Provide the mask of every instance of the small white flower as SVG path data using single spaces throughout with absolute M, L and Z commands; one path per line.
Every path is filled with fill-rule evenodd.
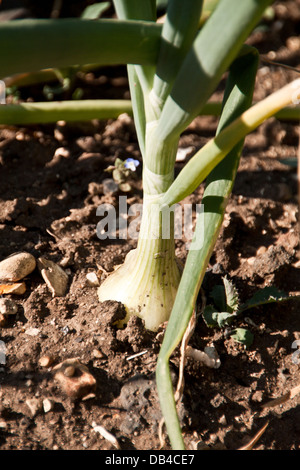
M 124 167 L 127 169 L 130 169 L 132 171 L 136 171 L 137 166 L 139 165 L 139 161 L 132 158 L 127 158 L 124 163 Z

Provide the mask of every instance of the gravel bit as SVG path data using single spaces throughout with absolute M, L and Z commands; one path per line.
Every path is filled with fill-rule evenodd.
M 13 254 L 0 262 L 0 278 L 2 281 L 15 282 L 19 281 L 27 276 L 35 269 L 36 265 L 36 260 L 34 256 L 29 253 L 25 252 L 21 252 Z

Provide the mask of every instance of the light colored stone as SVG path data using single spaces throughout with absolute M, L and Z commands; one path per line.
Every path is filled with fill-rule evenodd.
M 41 257 L 42 258 L 38 258 L 38 267 L 45 282 L 47 286 L 51 292 L 53 297 L 64 296 L 66 292 L 68 284 L 68 276 L 64 270 L 57 264 L 52 261 L 46 259 Z
M 94 349 L 93 352 L 93 357 L 96 359 L 102 359 L 106 356 L 102 353 L 102 351 L 98 349 Z
M 28 399 L 26 400 L 26 404 L 29 409 L 33 418 L 35 416 L 41 411 L 42 408 L 42 405 L 41 400 L 36 398 L 31 398 L 33 399 Z
M 2 281 L 15 282 L 19 281 L 27 276 L 35 269 L 36 265 L 36 260 L 34 256 L 29 253 L 25 252 L 19 252 L 21 253 L 16 253 L 1 261 L 0 264 L 0 278 Z
M 265 253 L 266 253 L 267 249 L 266 247 L 262 245 L 262 246 L 259 247 L 256 253 L 257 256 L 259 256 Z
M 72 365 L 70 365 L 66 367 L 64 371 L 64 375 L 67 377 L 73 377 L 75 373 L 75 367 Z
M 65 393 L 73 400 L 82 399 L 86 397 L 95 391 L 96 385 L 96 380 L 93 376 L 89 371 L 87 367 L 82 364 L 77 359 L 68 359 L 54 367 L 55 378 L 60 384 Z M 75 368 L 74 373 L 71 377 L 66 375 L 66 370 L 70 367 Z
M 225 415 L 224 414 L 219 418 L 218 422 L 219 420 L 219 423 L 225 426 L 227 425 L 227 420 Z
M 65 147 L 60 147 L 58 148 L 57 148 L 54 154 L 54 157 L 58 157 L 61 156 L 65 158 L 68 158 L 70 155 L 70 151 Z
M 41 331 L 37 328 L 31 327 L 26 330 L 25 331 L 26 334 L 30 336 L 37 336 L 40 332 Z
M 52 365 L 54 361 L 53 357 L 46 355 L 41 357 L 40 357 L 39 361 L 39 365 L 46 368 L 51 366 Z
M 54 406 L 54 401 L 52 399 L 46 398 L 43 401 L 43 408 L 45 413 L 47 413 L 53 410 Z
M 91 272 L 86 275 L 87 284 L 92 287 L 96 287 L 100 285 L 99 280 L 96 273 L 95 272 Z
M 187 159 L 192 153 L 195 149 L 194 147 L 188 146 L 190 147 L 182 148 L 178 148 L 178 150 L 176 156 L 176 162 L 183 162 L 187 160 Z
M 6 298 L 0 298 L 0 313 L 4 315 L 12 315 L 16 314 L 18 309 L 17 305 L 13 300 Z
M 3 340 L 2 342 L 1 340 L 0 345 L 0 365 L 5 365 L 6 363 L 6 345 Z

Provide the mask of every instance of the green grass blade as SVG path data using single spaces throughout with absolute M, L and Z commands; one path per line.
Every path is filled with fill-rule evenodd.
M 125 113 L 132 114 L 132 106 L 130 100 L 82 100 L 78 101 L 74 100 L 72 101 L 58 101 L 35 103 L 28 103 L 0 105 L 0 124 L 14 125 L 38 124 L 55 122 L 62 120 L 70 122 L 79 121 L 83 121 L 95 119 L 112 119 L 117 118 L 120 114 Z
M 241 141 L 211 175 L 203 197 L 204 213 L 200 215 L 196 225 L 204 224 L 205 238 L 202 248 L 190 250 L 187 259 L 173 308 L 159 355 L 156 372 L 158 392 L 162 411 L 171 443 L 173 449 L 183 450 L 184 447 L 173 394 L 172 385 L 168 363 L 170 356 L 181 340 L 190 320 L 205 271 L 221 226 L 227 198 L 231 191 L 237 167 L 242 146 Z M 224 99 L 225 103 L 218 131 L 251 104 L 252 97 L 258 61 L 258 55 L 252 53 L 244 57 L 240 58 L 232 68 Z
M 161 42 L 155 77 L 154 76 L 153 93 L 156 98 L 162 106 L 170 91 L 178 71 L 195 37 L 198 30 L 200 16 L 202 8 L 203 0 L 170 0 L 168 3 L 167 12 L 162 31 Z
M 179 136 L 193 119 L 197 115 L 216 87 L 222 75 L 227 69 L 233 60 L 238 54 L 245 40 L 261 17 L 270 0 L 245 0 L 241 1 L 233 0 L 221 0 L 212 14 L 198 34 L 191 49 L 181 67 L 169 97 L 166 102 L 160 118 L 157 133 L 157 138 L 162 141 L 173 136 Z
M 1 78 L 17 73 L 29 72 L 49 68 L 65 68 L 69 66 L 89 64 L 109 65 L 114 64 L 132 64 L 152 65 L 156 63 L 161 31 L 161 26 L 152 22 L 110 20 L 106 19 L 93 21 L 78 19 L 68 19 L 50 20 L 22 20 L 0 23 L 0 42 L 2 46 L 0 50 L 0 74 Z

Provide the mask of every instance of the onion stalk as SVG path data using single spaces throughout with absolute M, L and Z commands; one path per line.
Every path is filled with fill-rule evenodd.
M 0 38 L 5 46 L 0 50 L 1 76 L 3 80 L 12 74 L 33 72 L 47 68 L 62 68 L 93 64 L 102 65 L 127 64 L 133 115 L 143 162 L 144 207 L 137 249 L 128 254 L 124 263 L 102 283 L 98 291 L 100 301 L 115 300 L 122 302 L 127 310 L 126 323 L 131 315 L 138 315 L 144 319 L 146 328 L 156 330 L 162 322 L 169 320 L 158 360 L 156 376 L 159 398 L 172 448 L 184 450 L 185 446 L 179 424 L 168 362 L 171 355 L 183 337 L 195 307 L 201 283 L 221 226 L 228 198 L 232 189 L 245 136 L 270 117 L 286 111 L 287 106 L 300 104 L 300 81 L 296 80 L 252 107 L 251 103 L 258 61 L 258 51 L 243 45 L 272 0 L 224 0 L 213 2 L 213 12 L 199 24 L 208 2 L 204 0 L 169 0 L 164 25 L 156 23 L 156 0 L 113 0 L 118 20 L 23 20 L 4 23 L 0 25 Z M 51 122 L 58 119 L 70 120 L 114 117 L 119 114 L 125 103 L 116 103 L 113 108 L 107 103 L 92 103 L 88 100 L 84 103 L 25 103 L 1 107 L 0 123 L 27 124 L 31 122 Z M 173 172 L 180 135 L 198 114 L 203 113 L 212 94 L 227 70 L 229 72 L 221 110 L 217 109 L 220 119 L 216 137 L 200 149 L 189 161 L 175 179 Z M 206 186 L 202 202 L 204 210 L 197 219 L 196 228 L 204 228 L 204 245 L 189 251 L 182 274 L 175 256 L 173 205 L 192 193 L 205 178 Z M 289 119 L 294 119 L 300 108 L 287 108 Z M 40 47 L 36 47 L 38 37 Z
M 127 312 L 126 318 L 118 324 L 121 326 L 126 323 L 131 315 L 137 315 L 144 320 L 146 329 L 156 331 L 160 324 L 168 320 L 173 306 L 180 280 L 180 270 L 175 255 L 174 226 L 174 213 L 169 207 L 160 203 L 174 180 L 173 171 L 177 144 L 166 144 L 159 147 L 158 151 L 166 158 L 159 158 L 152 152 L 155 147 L 153 140 L 155 124 L 154 122 L 147 128 L 145 165 L 143 171 L 143 184 L 144 192 L 143 211 L 137 248 L 128 254 L 123 265 L 117 268 L 101 285 L 98 290 L 99 301 L 114 300 L 123 303 Z M 148 162 L 157 162 L 152 171 L 146 166 Z
M 175 159 L 180 135 L 199 113 L 235 57 L 242 53 L 243 43 L 261 16 L 269 0 L 258 3 L 252 0 L 241 2 L 230 0 L 221 1 L 210 18 L 199 31 L 199 20 L 203 5 L 203 0 L 173 0 L 168 3 L 166 18 L 162 28 L 160 45 L 155 67 L 142 64 L 129 66 L 128 71 L 134 118 L 144 166 L 143 173 L 144 207 L 138 245 L 136 251 L 128 255 L 123 266 L 119 268 L 103 282 L 98 291 L 100 301 L 115 300 L 122 302 L 127 310 L 126 322 L 131 314 L 136 314 L 144 319 L 146 328 L 156 330 L 170 315 L 180 280 L 180 273 L 175 257 L 173 224 L 168 239 L 163 237 L 163 226 L 170 208 L 169 197 L 173 190 L 190 194 L 191 185 L 177 178 L 173 183 Z M 137 0 L 113 0 L 119 20 L 139 20 L 155 22 L 152 0 L 141 2 Z M 204 166 L 211 170 L 219 162 L 211 160 L 211 165 L 204 156 Z M 200 183 L 201 173 L 196 184 Z M 192 173 L 189 177 L 197 175 Z
M 163 225 L 162 220 L 163 213 L 159 209 L 157 202 L 144 202 L 143 214 L 137 249 L 129 252 L 123 265 L 117 268 L 101 285 L 98 290 L 99 301 L 111 300 L 120 301 L 126 306 L 127 316 L 118 326 L 126 323 L 131 315 L 137 315 L 144 320 L 146 329 L 156 330 L 160 324 L 168 320 L 173 306 L 180 280 L 180 271 L 175 257 L 174 238 L 174 233 L 168 238 L 162 238 Z

